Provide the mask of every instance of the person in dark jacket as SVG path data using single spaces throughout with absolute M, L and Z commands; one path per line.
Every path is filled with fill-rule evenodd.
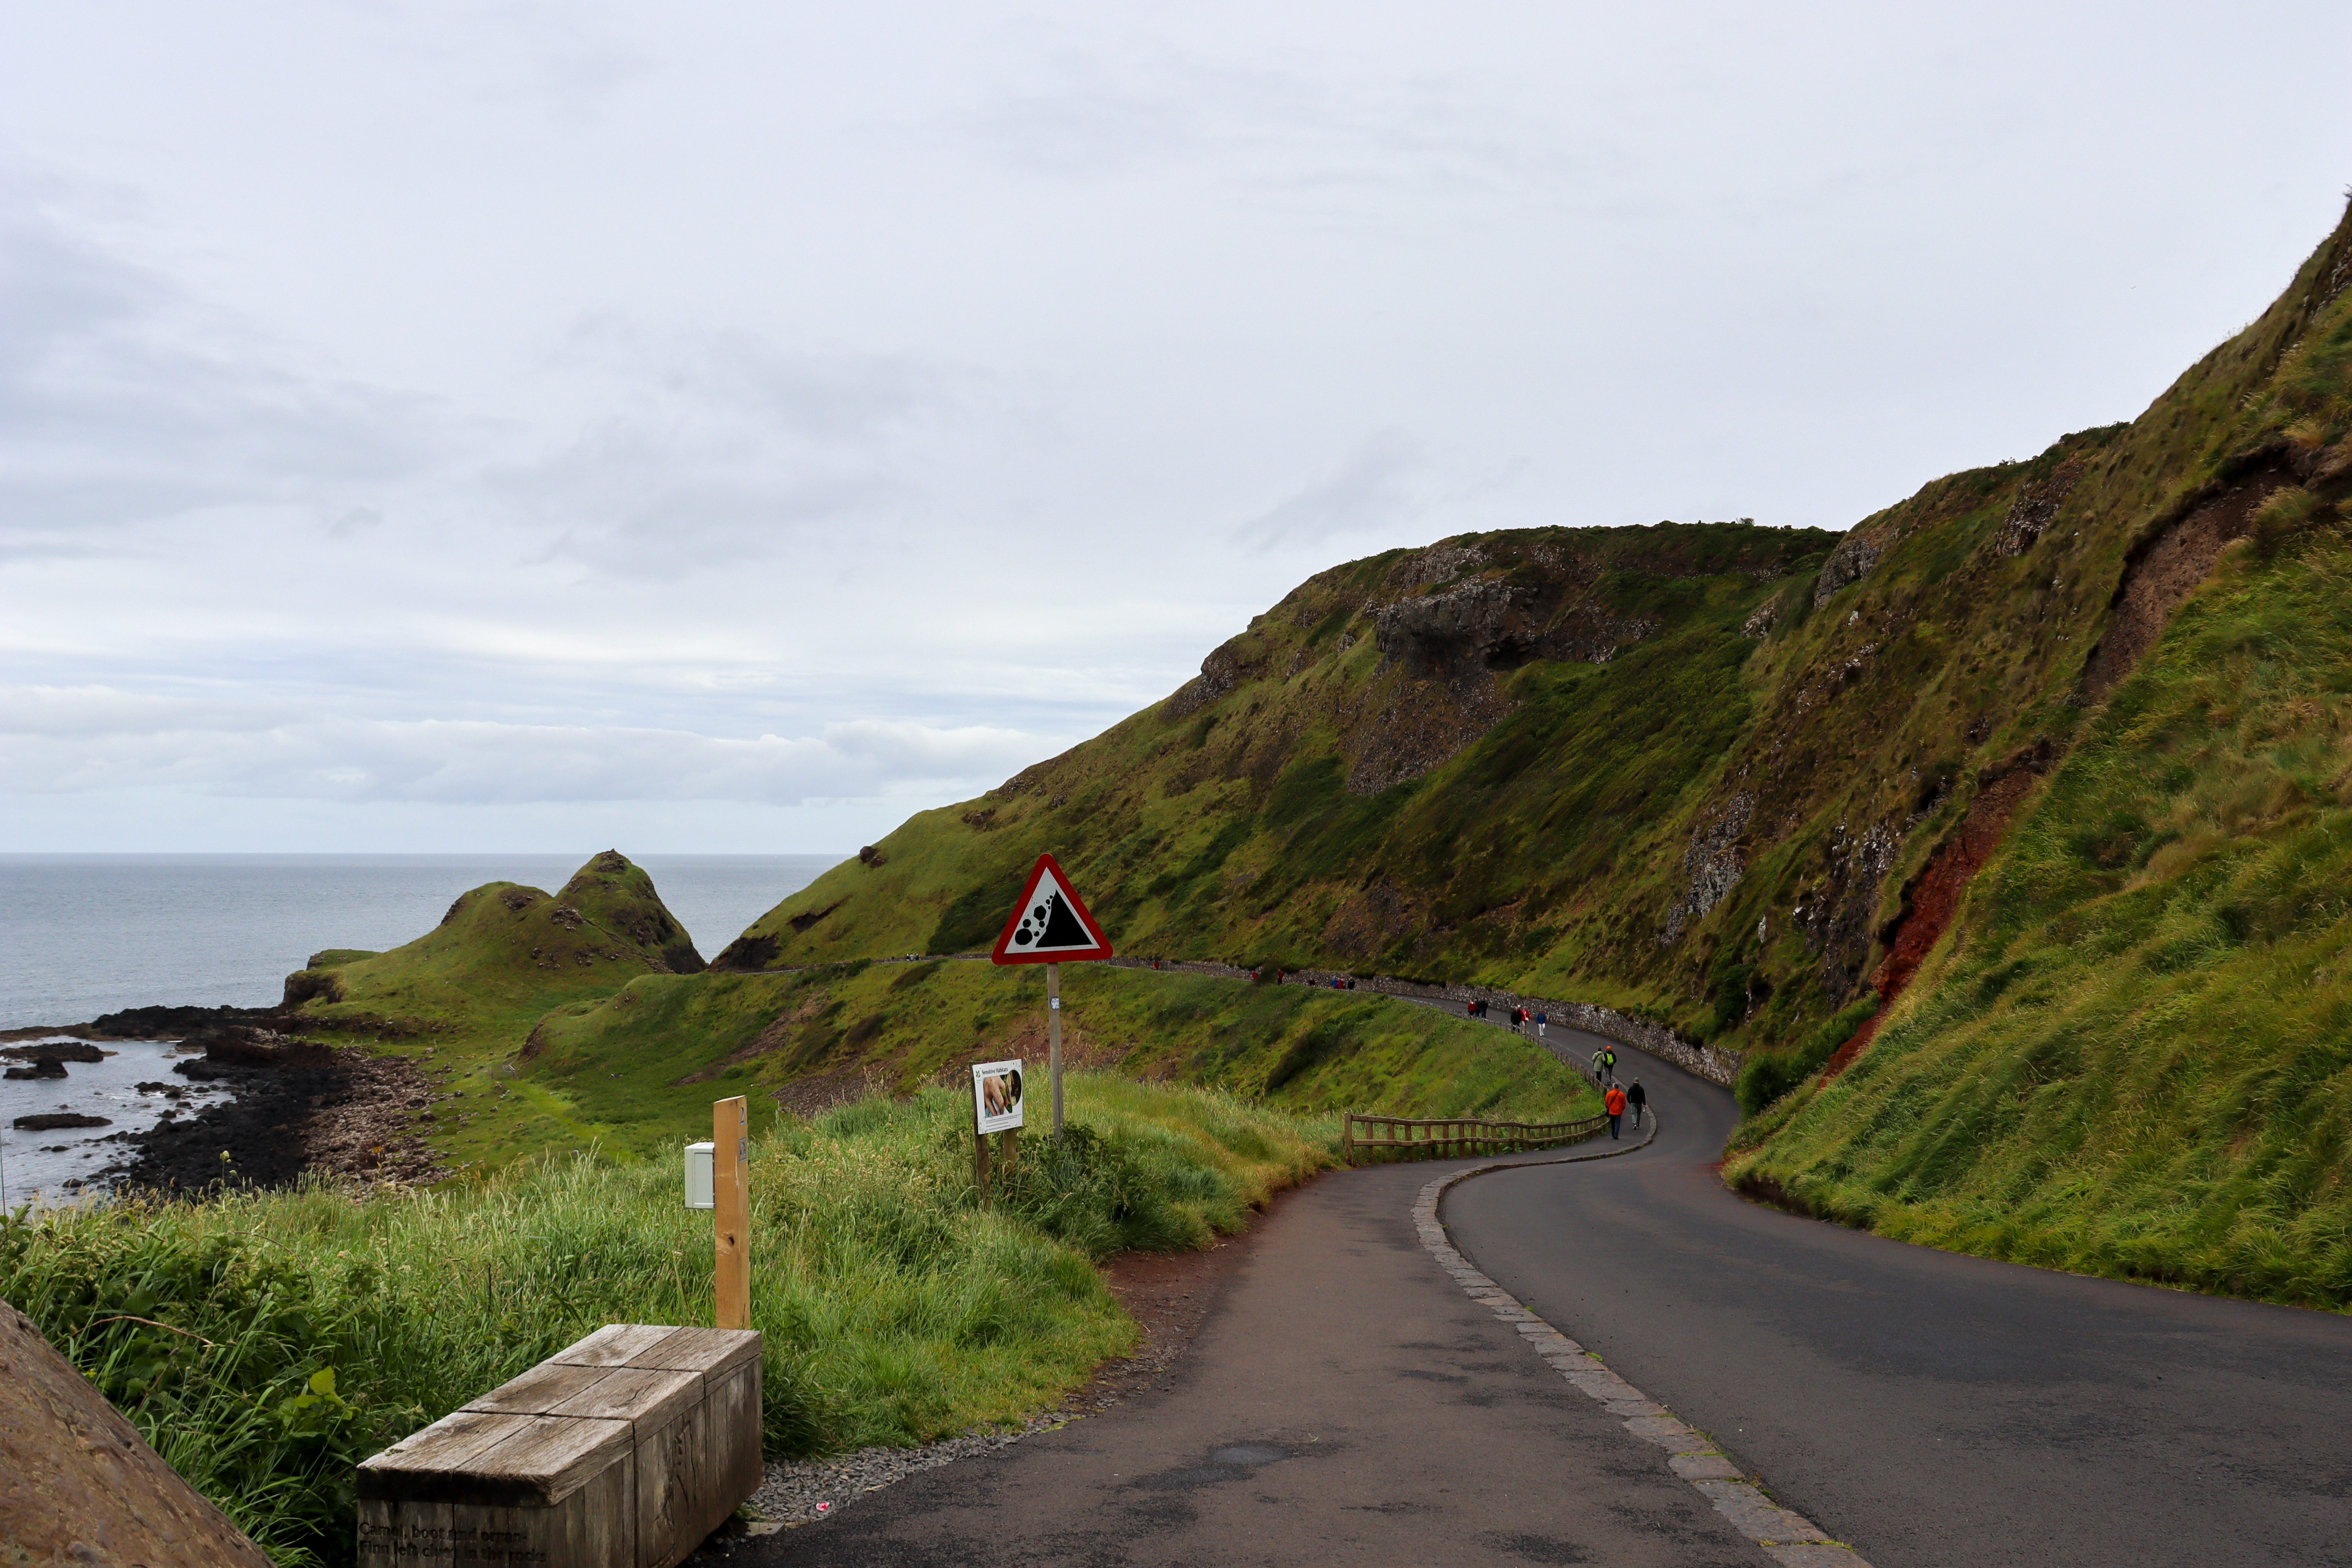
M 1632 1110 L 1634 1126 L 1637 1130 L 1643 1125 L 1643 1117 L 1646 1103 L 1646 1094 L 1639 1079 L 1635 1078 L 1631 1084 L 1625 1096 Z

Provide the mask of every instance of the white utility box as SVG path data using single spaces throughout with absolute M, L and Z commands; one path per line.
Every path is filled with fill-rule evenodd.
M 714 1143 L 709 1142 L 688 1143 L 685 1148 L 685 1205 L 688 1209 L 715 1209 L 714 1177 Z

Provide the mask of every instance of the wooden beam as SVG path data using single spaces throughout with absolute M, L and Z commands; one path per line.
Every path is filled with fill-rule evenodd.
M 724 1331 L 750 1329 L 749 1289 L 748 1100 L 738 1097 L 714 1102 L 713 1129 L 714 1226 L 716 1240 L 716 1297 L 714 1326 Z

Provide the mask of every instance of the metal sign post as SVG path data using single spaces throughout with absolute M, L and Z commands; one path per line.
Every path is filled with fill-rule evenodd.
M 1047 981 L 1049 1064 L 1055 1135 L 1060 1138 L 1064 1119 L 1061 1038 L 1062 1027 L 1058 962 L 1112 958 L 1111 943 L 1077 896 L 1050 853 L 1038 858 L 1022 897 L 1007 921 L 991 960 L 998 965 L 1045 963 Z
M 1062 1071 L 1062 1029 L 1061 1003 L 1057 963 L 1048 963 L 1045 967 L 1049 1017 L 1049 1064 L 1052 1095 L 1052 1119 L 1054 1134 L 1057 1141 L 1061 1137 L 1064 1121 L 1064 1095 Z

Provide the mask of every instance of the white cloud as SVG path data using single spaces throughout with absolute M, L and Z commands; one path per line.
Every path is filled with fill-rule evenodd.
M 1316 544 L 1344 534 L 1388 535 L 1414 521 L 1425 509 L 1412 481 L 1425 471 L 1428 463 L 1417 443 L 1401 430 L 1374 431 L 1330 476 L 1295 492 L 1239 527 L 1236 538 L 1265 547 Z
M 926 792 L 977 792 L 1066 743 L 1064 739 L 983 726 L 944 727 L 866 720 L 825 725 L 817 735 L 729 737 L 649 727 L 499 723 L 481 721 L 386 721 L 314 716 L 264 704 L 173 700 L 103 689 L 0 689 L 0 793 L 123 791 L 170 785 L 224 795 L 468 805 L 534 803 L 723 801 L 793 805 Z
M 8 321 L 8 351 L 0 356 L 0 546 L 14 554 L 82 553 L 94 548 L 89 531 L 165 519 L 229 503 L 320 502 L 394 484 L 417 473 L 446 435 L 436 400 L 323 373 L 250 323 L 205 307 L 158 271 L 125 259 L 73 224 L 69 186 L 0 164 L 0 319 Z

